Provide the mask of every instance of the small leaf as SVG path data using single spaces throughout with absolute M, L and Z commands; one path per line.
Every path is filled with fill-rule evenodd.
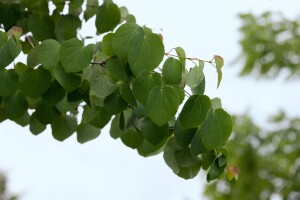
M 219 164 L 219 158 L 220 160 L 222 156 L 214 160 L 214 161 L 211 166 L 207 175 L 207 181 L 210 182 L 210 181 L 220 177 L 220 176 L 224 171 L 227 161 L 224 165 L 220 166 L 219 166 L 218 162 Z
M 108 3 L 104 2 L 98 9 L 96 16 L 96 20 L 95 22 L 97 30 L 100 34 L 103 33 L 113 30 L 120 22 L 121 18 L 121 14 L 119 9 L 117 5 L 113 3 Z
M 95 95 L 96 97 L 103 98 L 107 97 L 115 91 L 117 87 L 115 83 L 104 73 L 102 69 L 98 67 L 94 67 L 92 73 L 90 84 L 91 89 L 90 90 L 91 95 Z
M 218 55 L 214 55 L 214 59 L 216 64 L 216 68 L 217 70 L 221 70 L 221 69 L 224 65 L 224 59 L 220 56 Z
M 206 83 L 205 81 L 205 77 L 204 77 L 200 84 L 198 86 L 191 88 L 192 93 L 198 95 L 203 95 L 205 91 L 205 87 Z
M 185 68 L 186 58 L 186 54 L 183 48 L 179 47 L 176 47 L 175 50 L 179 59 L 182 64 L 183 68 L 184 71 Z
M 78 88 L 81 82 L 81 80 L 80 76 L 77 75 L 72 73 L 66 73 L 62 66 L 59 64 L 54 68 L 53 73 L 53 74 L 55 78 L 64 89 L 68 92 L 74 91 L 77 87 Z
M 22 46 L 19 40 L 12 37 L 3 45 L 2 46 L 0 50 L 0 68 L 3 68 L 7 66 L 12 62 L 13 62 L 16 57 L 20 54 L 22 47 Z
M 129 84 L 131 83 L 128 81 L 125 82 L 123 82 L 119 84 L 119 90 L 120 94 L 125 101 L 129 104 L 133 106 L 137 106 L 137 104 L 136 100 L 133 95 L 132 91 Z
M 219 109 L 217 108 L 222 108 L 222 106 L 221 99 L 216 97 L 216 98 L 211 99 L 212 107 L 214 110 Z
M 31 133 L 35 135 L 37 135 L 41 133 L 46 129 L 46 125 L 42 124 L 38 119 L 37 120 L 36 113 L 33 113 L 30 118 L 30 125 L 29 123 Z
M 174 128 L 174 136 L 178 145 L 182 147 L 188 147 L 190 144 L 193 137 L 197 131 L 197 128 L 190 128 L 186 129 L 182 128 L 180 123 L 179 120 L 176 120 Z
M 171 57 L 165 61 L 165 62 L 162 69 L 162 73 L 164 80 L 167 84 L 179 84 L 181 83 L 182 69 L 182 63 L 178 60 Z
M 217 88 L 219 88 L 222 78 L 222 71 L 221 70 L 217 70 L 218 77 L 218 81 Z
M 101 44 L 101 48 L 104 53 L 109 56 L 113 56 L 115 54 L 113 49 L 112 46 L 112 41 L 114 37 L 114 33 L 109 33 L 105 35 L 102 40 Z
M 78 39 L 77 38 L 73 38 L 64 42 L 61 44 L 60 53 L 60 57 L 62 64 L 63 67 L 67 73 L 74 72 L 82 71 L 84 69 L 91 63 L 93 56 L 94 47 L 95 45 L 94 44 L 90 44 L 84 47 L 82 42 Z
M 168 86 L 161 88 L 160 86 L 157 86 L 153 87 L 149 94 L 145 108 L 147 114 L 153 122 L 159 126 L 161 126 L 167 123 L 168 121 L 174 117 L 177 111 L 179 105 L 179 101 L 178 96 L 175 90 L 172 88 Z
M 14 26 L 12 28 L 11 27 L 7 33 L 8 37 L 9 38 L 13 36 L 17 39 L 19 39 L 22 34 L 22 28 Z
M 228 164 L 226 167 L 226 174 L 228 179 L 231 180 L 234 178 L 236 180 L 238 180 L 239 175 L 240 171 L 239 167 L 230 165 Z
M 89 141 L 94 139 L 98 137 L 100 134 L 100 129 L 90 125 L 91 124 L 80 124 L 77 128 L 77 141 L 82 144 Z

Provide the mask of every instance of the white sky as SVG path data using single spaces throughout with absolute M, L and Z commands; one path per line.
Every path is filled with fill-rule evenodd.
M 187 200 L 202 199 L 201 194 L 205 178 L 203 174 L 192 180 L 187 181 L 177 177 L 165 164 L 161 154 L 155 157 L 145 158 L 141 157 L 134 151 L 124 146 L 119 140 L 115 141 L 109 137 L 108 128 L 103 129 L 100 138 L 83 145 L 77 144 L 75 135 L 62 143 L 53 139 L 49 129 L 38 136 L 34 136 L 29 132 L 28 127 L 22 128 L 11 122 L 0 123 L 0 169 L 8 174 L 10 189 L 21 194 L 22 200 L 95 200 L 104 199 L 121 200 Z M 163 34 L 166 50 L 180 45 L 185 49 L 188 56 L 209 59 L 215 54 L 219 54 L 225 58 L 226 65 L 223 70 L 223 79 L 220 88 L 216 90 L 217 77 L 215 71 L 207 65 L 206 69 L 207 85 L 207 94 L 211 97 L 219 96 L 222 100 L 223 106 L 228 112 L 236 114 L 248 111 L 259 123 L 263 123 L 267 116 L 274 113 L 280 109 L 284 109 L 292 116 L 300 116 L 299 108 L 300 96 L 299 92 L 300 81 L 286 82 L 281 78 L 270 81 L 259 80 L 252 78 L 238 78 L 237 73 L 240 69 L 239 63 L 231 67 L 230 63 L 239 55 L 240 49 L 237 42 L 240 36 L 237 30 L 240 24 L 236 16 L 238 13 L 251 11 L 255 13 L 260 13 L 267 10 L 280 11 L 290 18 L 295 18 L 300 10 L 300 0 L 267 0 L 263 1 L 251 0 L 230 0 L 224 1 L 212 0 L 208 1 L 196 0 L 179 1 L 169 0 L 134 1 L 130 0 L 114 0 L 120 6 L 124 5 L 135 15 L 139 24 L 148 26 Z

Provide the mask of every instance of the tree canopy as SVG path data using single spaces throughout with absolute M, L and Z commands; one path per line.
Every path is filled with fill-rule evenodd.
M 194 178 L 201 168 L 208 171 L 207 181 L 220 177 L 227 165 L 228 151 L 225 147 L 232 130 L 232 121 L 230 115 L 223 109 L 220 98 L 211 98 L 205 95 L 205 76 L 202 69 L 206 66 L 212 66 L 216 72 L 216 88 L 220 85 L 222 77 L 223 57 L 213 54 L 211 61 L 187 57 L 183 48 L 177 47 L 166 53 L 162 36 L 146 26 L 141 26 L 137 24 L 134 16 L 124 7 L 120 7 L 109 0 L 104 0 L 100 6 L 97 0 L 51 0 L 16 0 L 12 1 L 0 0 L 0 23 L 2 31 L 0 33 L 0 121 L 11 120 L 22 126 L 28 126 L 33 135 L 37 135 L 43 132 L 47 126 L 51 126 L 53 137 L 59 141 L 64 141 L 76 132 L 78 142 L 84 143 L 98 137 L 102 128 L 111 122 L 110 135 L 116 139 L 120 138 L 125 145 L 136 150 L 142 156 L 151 156 L 163 151 L 166 164 L 179 176 L 186 179 Z M 85 42 L 90 38 L 82 38 L 78 33 L 83 23 L 91 19 L 95 17 L 95 27 L 102 40 L 93 44 Z M 17 57 L 21 52 L 27 56 L 27 63 L 18 62 Z M 190 61 L 194 67 L 186 66 L 186 61 Z

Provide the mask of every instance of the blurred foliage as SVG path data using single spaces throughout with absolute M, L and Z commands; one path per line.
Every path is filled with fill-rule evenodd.
M 15 195 L 11 195 L 7 190 L 7 181 L 6 176 L 2 173 L 0 171 L 0 200 L 18 200 L 18 197 Z
M 240 14 L 239 16 L 242 21 L 242 26 L 240 29 L 243 38 L 239 41 L 242 48 L 242 56 L 239 57 L 246 61 L 243 68 L 241 71 L 241 75 L 247 75 L 252 73 L 261 77 L 271 77 L 277 76 L 280 71 L 284 69 L 289 72 L 289 76 L 298 75 L 300 74 L 300 30 L 299 21 L 287 19 L 278 13 L 273 13 L 267 12 L 258 17 L 251 14 Z
M 247 116 L 239 116 L 234 118 L 234 132 L 228 146 L 232 153 L 228 162 L 239 165 L 241 173 L 238 181 L 229 181 L 225 179 L 210 184 L 206 186 L 205 194 L 209 199 L 218 200 L 262 200 L 273 199 L 276 195 L 276 199 L 293 200 L 300 199 L 300 143 L 296 141 L 300 141 L 300 118 L 289 118 L 282 112 L 277 115 L 272 117 L 268 125 L 269 129 L 263 129 L 258 126 Z

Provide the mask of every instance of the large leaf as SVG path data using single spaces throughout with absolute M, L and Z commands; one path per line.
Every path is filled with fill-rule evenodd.
M 178 145 L 182 147 L 186 147 L 189 146 L 193 137 L 197 131 L 197 128 L 188 128 L 186 129 L 182 128 L 180 123 L 178 119 L 175 123 L 174 130 L 174 136 L 176 141 Z
M 56 118 L 55 118 L 51 124 L 52 132 L 53 137 L 57 140 L 60 141 L 62 141 L 68 138 L 69 137 L 76 131 L 77 127 L 77 121 L 75 117 L 67 115 L 62 115 Z
M 36 54 L 37 58 L 37 59 L 42 66 L 47 69 L 49 69 L 55 67 L 60 60 L 59 54 L 60 46 L 60 45 L 56 40 L 50 39 L 46 40 L 45 40 L 38 46 Z
M 202 151 L 201 147 L 204 146 L 207 151 L 211 150 L 218 147 L 221 147 L 226 144 L 227 141 L 232 131 L 232 121 L 230 115 L 226 113 L 223 109 L 218 108 L 220 109 L 213 110 L 212 107 L 208 113 L 207 117 L 203 124 L 193 138 L 191 143 L 191 147 L 192 151 L 196 154 L 202 153 Z
M 175 50 L 180 61 L 182 63 L 183 69 L 185 68 L 186 58 L 186 54 L 183 48 L 179 47 L 176 47 Z
M 89 124 L 80 124 L 77 128 L 77 141 L 82 144 L 89 141 L 94 139 L 97 138 L 100 134 L 100 129 L 93 126 Z
M 7 66 L 12 62 L 13 62 L 16 57 L 18 56 L 21 51 L 22 47 L 20 41 L 14 37 L 11 37 L 2 47 L 0 50 L 0 68 L 3 68 Z
M 95 95 L 96 97 L 103 98 L 107 97 L 115 91 L 117 87 L 115 83 L 109 78 L 109 76 L 104 73 L 102 69 L 98 67 L 94 67 L 92 73 L 90 84 L 91 89 L 90 91 L 91 95 Z
M 174 117 L 177 111 L 179 104 L 179 99 L 177 94 L 175 90 L 171 87 L 167 86 L 163 88 L 159 86 L 154 86 L 156 87 L 153 87 L 149 94 L 146 105 L 145 109 L 147 114 L 153 122 L 159 126 L 161 126 L 165 124 Z
M 160 86 L 161 84 L 161 76 L 157 73 L 152 73 L 148 71 L 144 70 L 145 71 L 140 72 L 136 78 L 133 82 L 132 93 L 133 91 L 134 96 L 137 100 L 143 104 L 147 104 L 146 103 L 148 96 L 149 93 L 154 86 Z
M 55 80 L 56 81 L 53 81 L 51 85 L 47 90 L 42 96 L 43 100 L 50 105 L 54 105 L 61 101 L 64 97 L 65 97 L 66 93 L 63 87 Z
M 14 70 L 0 70 L 0 96 L 4 97 L 12 95 L 15 93 L 18 87 L 17 80 L 17 76 L 14 72 Z
M 191 128 L 196 127 L 203 123 L 206 117 L 208 111 L 211 107 L 211 103 L 210 98 L 204 95 L 191 95 L 185 104 L 179 116 L 179 120 L 183 128 Z
M 104 106 L 107 111 L 112 114 L 117 114 L 124 110 L 128 105 L 126 101 L 123 99 L 119 93 L 114 93 L 109 96 L 105 98 L 104 102 Z
M 47 15 L 43 15 L 33 14 L 31 16 L 30 14 L 28 25 L 29 30 L 33 33 L 33 37 L 38 40 L 40 41 L 48 39 L 53 39 L 55 38 L 54 29 L 55 25 L 53 20 L 51 16 Z
M 126 58 L 129 50 L 129 44 L 131 40 L 133 37 L 137 37 L 139 35 L 143 35 L 143 30 L 141 27 L 134 23 L 126 23 L 122 25 L 116 30 L 112 43 L 113 50 L 120 59 Z
M 108 2 L 104 2 L 98 9 L 96 17 L 96 25 L 97 31 L 101 34 L 112 30 L 120 23 L 121 17 L 120 11 L 117 5 L 111 2 L 107 3 Z
M 134 35 L 130 41 L 129 43 L 128 56 L 128 61 L 131 69 L 134 74 L 136 75 L 141 71 L 146 69 L 151 71 L 155 69 L 159 65 L 163 58 L 164 54 L 164 46 L 161 39 L 159 35 L 152 33 L 148 33 L 150 34 L 142 34 Z
M 201 67 L 195 66 L 195 67 L 191 69 L 188 73 L 186 80 L 186 83 L 189 87 L 193 88 L 197 86 L 201 83 L 204 78 L 204 76 L 203 69 Z
M 72 72 L 76 72 L 81 71 L 88 66 L 91 62 L 93 57 L 94 45 L 95 44 L 90 44 L 84 47 L 82 42 L 78 39 L 77 38 L 73 38 L 64 42 L 61 44 L 60 53 L 60 57 L 63 67 L 67 73 Z
M 159 144 L 162 140 L 166 138 L 169 132 L 169 128 L 168 124 L 166 124 L 160 127 L 155 124 L 148 118 L 144 118 L 141 123 L 141 131 L 143 134 L 146 140 L 150 142 L 151 144 L 155 145 Z
M 162 73 L 163 77 L 165 82 L 169 84 L 179 84 L 181 83 L 182 73 L 182 63 L 178 60 L 171 57 L 165 61 L 165 62 L 163 66 Z
M 40 97 L 46 90 L 50 87 L 52 80 L 50 72 L 41 67 L 37 68 L 39 69 L 33 69 L 29 68 L 19 76 L 19 86 L 23 91 L 25 94 L 31 97 L 36 98 Z
M 25 114 L 28 108 L 28 104 L 24 95 L 20 93 L 16 93 L 18 94 L 4 98 L 3 103 L 5 110 L 6 115 L 9 119 L 14 120 L 20 117 Z
M 107 67 L 108 71 L 111 75 L 114 78 L 118 80 L 123 80 L 123 81 L 128 79 L 126 68 L 127 66 L 127 62 L 126 60 L 122 60 L 116 57 L 113 58 L 107 61 Z
M 60 84 L 67 92 L 70 92 L 76 89 L 80 85 L 81 81 L 81 77 L 75 74 L 71 73 L 66 73 L 62 66 L 59 64 L 54 68 L 53 73 L 53 74 L 55 78 Z

